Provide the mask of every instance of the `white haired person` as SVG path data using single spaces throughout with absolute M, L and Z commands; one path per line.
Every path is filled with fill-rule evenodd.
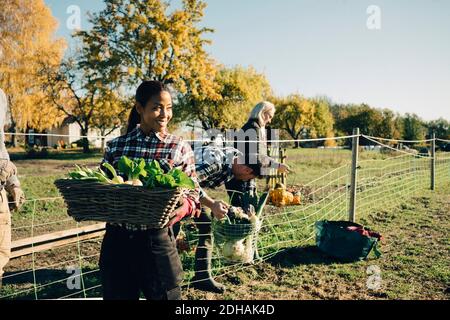
M 266 171 L 263 169 L 276 168 L 281 173 L 285 173 L 289 171 L 289 166 L 278 162 L 267 155 L 267 130 L 266 126 L 270 124 L 275 114 L 275 106 L 270 102 L 264 101 L 257 104 L 252 110 L 248 120 L 241 129 L 244 134 L 246 142 L 235 143 L 235 146 L 243 155 L 238 163 L 253 165 L 257 164 L 262 168 L 261 172 Z M 241 196 L 243 192 L 256 192 L 256 180 L 254 179 L 247 181 L 240 181 L 236 179 L 232 179 L 226 183 L 226 188 L 231 199 L 231 205 L 236 206 L 242 206 L 242 198 Z M 237 134 L 238 140 L 241 135 Z
M 12 198 L 12 209 L 18 209 L 23 203 L 25 199 L 17 176 L 17 170 L 14 164 L 9 161 L 9 156 L 4 143 L 4 124 L 6 116 L 7 106 L 7 98 L 4 92 L 0 88 L 0 190 L 0 271 L 0 288 L 2 285 L 2 277 L 4 272 L 4 268 L 10 259 L 11 249 L 11 218 L 7 192 Z

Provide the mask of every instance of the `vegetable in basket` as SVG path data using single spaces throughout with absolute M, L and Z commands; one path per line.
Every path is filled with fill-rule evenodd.
M 164 171 L 156 160 L 153 160 L 152 162 L 145 165 L 145 171 L 147 172 L 147 176 L 144 180 L 144 185 L 148 188 L 152 188 L 157 186 L 174 188 L 178 187 L 190 189 L 194 189 L 195 185 L 192 179 L 184 172 L 180 169 L 176 168 L 172 169 L 167 173 L 165 175 Z
M 103 163 L 102 165 L 107 169 L 110 171 L 113 176 L 112 183 L 117 184 L 123 184 L 124 182 L 123 178 L 122 177 L 117 175 L 116 171 L 113 166 L 108 163 Z
M 69 177 L 75 180 L 83 180 L 96 181 L 110 183 L 114 183 L 113 181 L 108 178 L 104 171 L 100 170 L 102 169 L 95 170 L 85 167 L 84 168 L 80 167 L 77 165 L 75 165 L 76 168 L 77 169 L 68 173 Z
M 118 162 L 118 169 L 127 179 L 125 180 L 119 175 L 114 167 L 108 163 L 101 164 L 111 175 L 112 179 L 101 169 L 94 170 L 84 167 L 76 166 L 76 170 L 68 173 L 69 177 L 76 180 L 86 180 L 112 184 L 125 184 L 144 187 L 151 189 L 157 187 L 178 188 L 194 189 L 195 185 L 192 179 L 180 169 L 175 168 L 166 173 L 160 166 L 158 161 L 154 160 L 146 164 L 144 159 L 133 160 L 123 155 Z
M 147 172 L 145 169 L 146 164 L 144 159 L 132 160 L 125 156 L 122 156 L 118 162 L 118 168 L 127 178 L 126 184 L 137 186 L 144 186 L 139 177 L 147 177 Z
M 224 241 L 222 249 L 222 253 L 225 259 L 231 262 L 241 262 L 245 263 L 252 262 L 254 253 L 253 246 L 253 232 L 260 228 L 261 224 L 259 219 L 256 214 L 254 208 L 251 204 L 248 211 L 246 213 L 242 208 L 234 207 L 230 207 L 226 216 L 215 224 L 215 231 L 219 238 Z

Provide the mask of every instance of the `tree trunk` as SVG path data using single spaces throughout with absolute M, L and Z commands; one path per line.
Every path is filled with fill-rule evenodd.
M 84 153 L 90 153 L 90 151 L 89 142 L 87 137 L 83 137 L 85 138 L 82 138 L 83 152 Z M 81 135 L 83 136 L 87 136 L 88 134 L 88 128 L 86 127 L 81 129 Z
M 299 138 L 299 134 L 296 134 L 294 130 L 289 128 L 290 127 L 286 127 L 286 130 L 291 137 L 292 139 L 297 140 Z M 294 144 L 294 148 L 298 148 L 300 147 L 300 143 L 299 141 L 295 141 Z
M 11 126 L 9 131 L 12 133 L 11 142 L 11 147 L 16 147 L 18 144 L 18 140 L 16 124 L 14 121 L 14 120 L 11 119 Z

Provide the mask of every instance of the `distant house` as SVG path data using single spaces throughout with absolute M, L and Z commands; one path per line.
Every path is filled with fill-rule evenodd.
M 69 146 L 73 143 L 81 139 L 81 129 L 77 122 L 76 122 L 74 118 L 68 117 L 63 122 L 59 127 L 48 130 L 47 133 L 53 136 L 48 136 L 46 140 L 43 144 L 52 147 L 57 144 L 61 142 Z M 101 133 L 99 129 L 91 129 L 88 133 L 89 140 L 90 144 L 96 148 L 102 148 L 102 139 L 97 137 L 101 137 Z M 105 138 L 105 142 L 106 142 L 121 135 L 121 127 L 115 130 Z
M 70 146 L 70 144 L 80 139 L 81 134 L 81 130 L 79 126 L 72 117 L 67 117 L 62 123 L 59 127 L 53 128 L 47 131 L 48 134 L 55 135 L 62 135 L 60 136 L 48 136 L 47 139 L 46 145 L 51 147 L 57 144 L 61 141 Z

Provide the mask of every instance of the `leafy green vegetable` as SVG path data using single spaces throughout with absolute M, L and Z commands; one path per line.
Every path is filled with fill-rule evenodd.
M 145 187 L 150 189 L 156 187 L 176 188 L 177 187 L 190 189 L 194 189 L 195 187 L 194 181 L 184 172 L 177 168 L 171 170 L 167 173 L 162 169 L 158 161 L 154 160 L 147 164 L 144 159 L 133 160 L 123 155 L 118 162 L 118 168 L 120 172 L 127 176 L 127 182 L 134 181 L 133 185 L 139 185 L 139 179 Z M 69 176 L 73 179 L 98 181 L 108 183 L 121 184 L 125 181 L 119 176 L 115 168 L 110 164 L 106 162 L 101 165 L 110 172 L 113 178 L 110 180 L 105 172 L 101 169 L 93 170 L 86 167 L 82 168 L 76 165 L 76 170 L 69 172 Z
M 68 173 L 69 177 L 76 180 L 84 180 L 97 181 L 102 182 L 111 183 L 111 180 L 109 180 L 105 173 L 100 169 L 96 170 L 92 170 L 92 169 L 86 167 L 82 168 L 77 165 L 76 166 L 76 170 L 73 171 Z
M 123 177 L 118 176 L 116 171 L 114 167 L 110 164 L 106 162 L 102 164 L 106 169 L 108 169 L 113 176 L 112 183 L 114 183 L 119 184 L 124 182 L 122 178 Z
M 144 159 L 134 160 L 130 159 L 126 156 L 122 156 L 118 162 L 118 168 L 126 177 L 127 175 L 127 180 L 135 180 L 140 178 L 140 176 L 145 177 L 147 176 L 147 171 L 145 170 L 146 164 Z
M 171 175 L 174 179 L 178 187 L 193 189 L 195 188 L 195 185 L 193 181 L 186 173 L 181 170 L 177 168 L 175 168 L 168 172 L 168 175 Z
M 177 187 L 190 189 L 194 189 L 195 185 L 193 181 L 186 173 L 181 170 L 177 168 L 171 170 L 167 173 L 164 173 L 164 170 L 160 166 L 159 162 L 155 160 L 151 162 L 144 167 L 147 173 L 147 178 L 144 185 L 148 188 L 153 188 L 158 186 L 162 187 L 175 188 Z
M 99 168 L 98 171 L 93 172 L 93 175 L 97 178 L 99 182 L 111 183 L 111 180 L 107 178 L 107 177 L 106 173 Z
M 155 178 L 156 182 L 161 186 L 169 187 L 173 188 L 177 186 L 177 184 L 173 176 L 167 174 L 163 174 L 161 175 L 157 175 Z
M 164 172 L 162 168 L 160 166 L 158 161 L 154 160 L 151 162 L 146 164 L 144 168 L 149 176 L 156 176 L 160 174 L 164 174 Z

